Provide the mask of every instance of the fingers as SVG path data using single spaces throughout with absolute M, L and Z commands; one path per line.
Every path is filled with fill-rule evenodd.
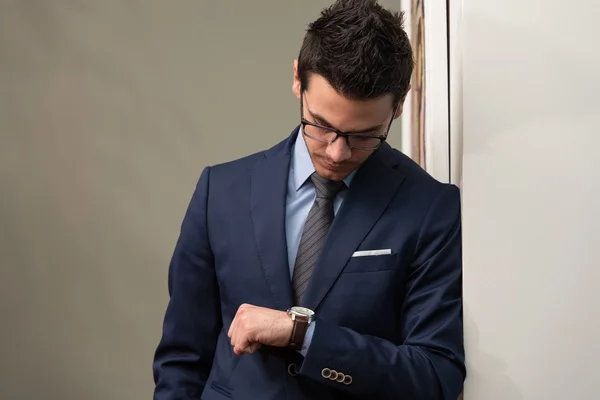
M 251 343 L 249 347 L 250 351 L 248 354 L 251 354 L 257 351 L 261 348 L 261 343 L 257 342 L 253 342 L 255 343 Z
M 231 344 L 236 355 L 248 354 L 252 354 L 258 350 L 262 345 L 258 342 L 250 342 L 247 332 L 234 330 L 231 340 Z
M 247 334 L 242 328 L 238 329 L 234 329 L 231 340 L 231 344 L 233 347 L 234 353 L 238 356 L 247 352 L 247 348 L 250 344 Z
M 239 356 L 245 354 L 252 354 L 256 352 L 261 346 L 261 344 L 257 342 L 250 343 L 246 342 L 248 344 L 244 347 L 236 345 L 234 347 L 234 353 Z
M 244 354 L 251 354 L 258 350 L 261 344 L 257 342 L 251 342 L 250 333 L 250 327 L 247 320 L 247 312 L 252 307 L 243 303 L 238 310 L 234 318 L 228 331 L 228 335 L 234 352 L 237 356 Z
M 228 336 L 231 342 L 233 343 L 234 341 L 234 336 L 237 329 L 236 330 L 237 320 L 237 314 L 232 321 L 232 322 L 228 331 Z
M 251 342 L 253 343 L 249 343 L 249 345 L 244 349 L 243 353 L 246 354 L 252 354 L 258 350 L 261 346 L 261 344 L 257 342 Z
M 228 331 L 228 336 L 231 340 L 233 335 L 236 328 L 237 322 L 239 321 L 240 317 L 243 317 L 243 315 L 247 307 L 247 305 L 243 304 L 238 308 L 238 310 L 236 313 Z

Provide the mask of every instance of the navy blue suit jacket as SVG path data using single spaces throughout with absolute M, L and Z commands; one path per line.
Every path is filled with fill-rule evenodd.
M 288 139 L 268 150 L 239 160 L 205 169 L 201 175 L 185 216 L 169 269 L 170 301 L 167 308 L 162 337 L 154 358 L 155 400 L 193 399 L 405 399 L 457 399 L 465 377 L 462 318 L 460 197 L 457 187 L 436 181 L 405 155 L 385 144 L 368 159 L 359 170 L 335 219 L 313 273 L 303 305 L 316 311 L 317 323 L 306 359 L 294 350 L 264 346 L 255 354 L 235 356 L 226 334 L 239 306 L 244 303 L 285 311 L 294 303 L 288 265 L 285 230 L 285 202 L 290 153 L 298 129 Z M 351 257 L 356 250 L 392 249 L 389 255 Z M 324 369 L 352 378 L 350 385 L 327 378 Z

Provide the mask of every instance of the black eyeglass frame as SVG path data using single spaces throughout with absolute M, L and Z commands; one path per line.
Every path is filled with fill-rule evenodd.
M 334 142 L 340 137 L 346 138 L 346 143 L 349 148 L 358 150 L 369 151 L 378 149 L 387 138 L 397 110 L 393 109 L 393 113 L 385 133 L 384 135 L 368 135 L 357 133 L 346 133 L 334 128 L 325 126 L 310 122 L 304 117 L 303 106 L 303 95 L 302 93 L 300 99 L 301 105 L 301 123 L 303 135 L 304 135 L 313 140 L 323 143 L 330 144 Z M 337 134 L 332 140 L 325 140 L 311 136 L 306 133 L 305 125 L 307 125 Z M 349 138 L 354 137 L 369 139 L 379 139 L 379 143 L 373 147 L 358 147 L 351 145 Z

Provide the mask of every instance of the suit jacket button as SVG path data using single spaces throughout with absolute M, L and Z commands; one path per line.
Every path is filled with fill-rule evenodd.
M 346 375 L 342 373 L 339 373 L 338 371 L 338 375 L 336 379 L 337 382 L 342 383 L 345 379 Z
M 327 380 L 331 375 L 332 371 L 328 368 L 324 368 L 322 371 L 322 377 L 326 378 Z
M 346 375 L 344 378 L 343 383 L 346 385 L 350 385 L 352 382 L 352 377 L 350 375 Z
M 339 373 L 337 371 L 333 370 L 331 370 L 331 375 L 329 377 L 330 380 L 335 381 L 337 380 Z
M 296 364 L 292 363 L 290 364 L 289 364 L 287 369 L 288 373 L 292 376 L 296 376 L 298 373 L 297 374 Z

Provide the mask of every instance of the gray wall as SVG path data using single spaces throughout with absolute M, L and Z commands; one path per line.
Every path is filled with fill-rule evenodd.
M 159 1 L 5 1 L 0 2 L 0 349 L 0 399 L 142 399 L 152 397 L 151 362 L 167 300 L 167 268 L 182 217 L 202 167 L 266 148 L 287 136 L 299 120 L 299 104 L 291 92 L 293 59 L 297 54 L 306 26 L 329 1 Z M 400 145 L 399 122 L 393 130 L 391 144 Z M 397 9 L 398 1 L 381 2 Z

